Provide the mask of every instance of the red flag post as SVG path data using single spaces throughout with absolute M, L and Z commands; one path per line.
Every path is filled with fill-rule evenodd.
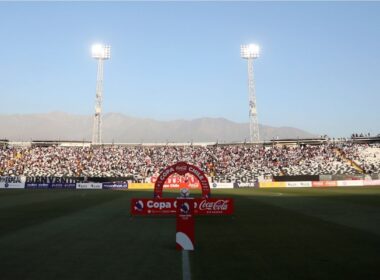
M 176 246 L 177 250 L 194 250 L 194 200 L 190 198 L 191 199 L 183 198 L 177 199 L 176 224 Z

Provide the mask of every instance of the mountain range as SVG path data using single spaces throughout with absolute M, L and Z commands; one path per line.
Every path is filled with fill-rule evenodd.
M 201 118 L 190 120 L 159 121 L 154 119 L 130 117 L 119 113 L 108 113 L 103 116 L 103 142 L 108 143 L 155 143 L 178 142 L 243 142 L 249 139 L 249 127 L 248 123 L 238 123 L 222 118 Z M 90 141 L 92 132 L 93 122 L 93 117 L 88 115 L 77 115 L 60 112 L 51 112 L 40 114 L 22 114 L 0 115 L 0 139 L 7 139 L 13 141 L 46 140 L 63 140 Z M 316 137 L 317 135 L 292 127 L 274 127 L 263 125 L 259 125 L 261 140 L 269 140 L 277 137 L 281 139 L 288 138 L 307 138 Z

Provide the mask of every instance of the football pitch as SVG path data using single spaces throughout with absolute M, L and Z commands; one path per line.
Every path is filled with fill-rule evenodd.
M 189 252 L 191 279 L 380 279 L 380 187 L 362 188 L 248 189 L 212 190 L 212 197 L 233 197 L 235 201 L 235 215 L 222 217 L 210 216 L 196 217 L 195 251 Z M 0 279 L 182 279 L 182 253 L 175 250 L 175 217 L 130 217 L 129 211 L 131 197 L 152 197 L 152 191 L 70 190 L 0 190 Z M 176 196 L 177 193 L 165 191 L 165 196 Z

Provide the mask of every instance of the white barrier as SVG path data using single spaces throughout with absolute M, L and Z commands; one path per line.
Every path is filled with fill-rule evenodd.
M 363 183 L 364 186 L 380 186 L 380 179 L 376 180 L 364 180 Z
M 363 184 L 363 180 L 344 180 L 342 181 L 337 181 L 337 186 L 340 187 L 348 187 L 361 186 L 365 185 Z

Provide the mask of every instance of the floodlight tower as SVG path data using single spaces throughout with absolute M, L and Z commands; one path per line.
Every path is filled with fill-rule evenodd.
M 254 80 L 253 64 L 253 60 L 259 56 L 260 49 L 258 45 L 251 44 L 247 45 L 241 45 L 241 57 L 248 60 L 248 81 L 249 103 L 249 107 L 250 129 L 250 141 L 251 143 L 259 141 L 259 128 L 257 116 L 256 100 Z
M 92 57 L 98 61 L 97 76 L 96 94 L 95 105 L 95 111 L 93 127 L 92 144 L 102 144 L 102 106 L 103 84 L 104 60 L 110 59 L 110 45 L 106 45 L 96 44 L 92 46 Z

